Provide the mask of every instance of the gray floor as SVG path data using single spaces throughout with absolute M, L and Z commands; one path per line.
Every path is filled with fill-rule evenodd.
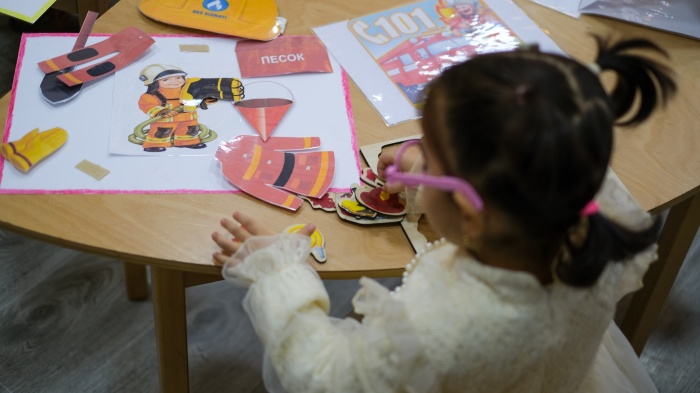
M 29 239 L 7 231 L 0 231 L 0 393 L 79 392 L 158 392 L 158 378 L 151 301 L 129 302 L 125 294 L 121 266 L 117 261 L 81 253 Z M 187 289 L 190 377 L 192 392 L 265 392 L 260 379 L 261 348 L 240 306 L 244 292 L 222 282 Z M 700 391 L 700 280 L 700 235 L 695 242 L 663 310 L 657 326 L 641 357 L 660 392 L 688 393 Z M 21 29 L 29 27 L 9 23 L 9 19 L 0 14 L 0 96 L 10 90 Z M 333 315 L 343 316 L 351 310 L 350 299 L 357 287 L 356 280 L 326 282 L 333 302 Z M 36 28 L 49 31 L 57 25 L 77 27 L 77 22 L 54 16 Z M 385 282 L 389 287 L 398 281 L 393 279 Z

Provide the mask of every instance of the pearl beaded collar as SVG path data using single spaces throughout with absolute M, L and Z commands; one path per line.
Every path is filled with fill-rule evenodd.
M 406 266 L 402 276 L 402 283 L 390 292 L 391 295 L 395 295 L 401 292 L 403 286 L 406 285 L 412 272 L 420 263 L 423 256 L 428 252 L 435 248 L 445 245 L 447 242 L 445 238 L 441 238 L 434 242 L 428 242 L 425 247 L 418 251 L 416 254 Z

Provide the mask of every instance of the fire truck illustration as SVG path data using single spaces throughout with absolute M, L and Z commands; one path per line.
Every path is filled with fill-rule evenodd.
M 378 63 L 384 71 L 402 91 L 415 107 L 422 101 L 422 91 L 427 83 L 446 69 L 451 66 L 465 61 L 477 54 L 509 50 L 513 50 L 521 44 L 521 40 L 515 35 L 499 20 L 485 16 L 473 24 L 469 34 L 456 35 L 449 29 L 427 31 L 422 35 L 409 38 L 377 59 Z
M 413 104 L 419 104 L 422 99 L 422 91 L 426 83 L 438 75 L 445 69 L 452 65 L 465 61 L 476 53 L 476 49 L 468 37 L 439 33 L 432 35 L 413 37 L 403 42 L 379 58 L 378 62 L 385 72 L 403 92 Z

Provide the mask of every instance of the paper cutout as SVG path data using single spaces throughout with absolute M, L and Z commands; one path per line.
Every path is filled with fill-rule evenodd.
M 82 89 L 82 83 L 74 86 L 69 86 L 59 80 L 58 76 L 63 73 L 72 71 L 74 67 L 69 67 L 65 69 L 49 73 L 44 76 L 40 85 L 42 95 L 50 104 L 58 104 L 66 102 L 77 96 Z M 84 47 L 94 24 L 99 14 L 92 11 L 88 11 L 72 50 L 75 51 Z
M 110 173 L 110 171 L 100 166 L 89 161 L 84 159 L 74 166 L 75 168 L 87 174 L 97 180 L 100 180 L 106 176 Z
M 334 212 L 336 211 L 335 199 L 336 193 L 332 192 L 328 192 L 319 198 L 315 198 L 302 195 L 299 195 L 299 197 L 306 201 L 315 209 L 320 209 L 325 211 Z
M 0 152 L 14 167 L 23 172 L 27 172 L 35 166 L 41 161 L 53 153 L 65 143 L 68 137 L 68 133 L 62 128 L 56 127 L 40 133 L 38 128 L 31 131 L 24 135 L 21 139 L 11 142 L 3 143 L 0 147 Z
M 299 138 L 295 137 L 274 137 L 265 142 L 257 136 L 239 135 L 230 141 L 221 143 L 216 153 L 216 158 L 220 161 L 224 176 L 242 191 L 271 204 L 295 211 L 299 208 L 303 200 L 291 193 L 319 198 L 327 192 L 333 177 L 335 168 L 334 151 L 298 152 L 302 150 L 320 147 L 320 138 L 316 137 Z
M 266 142 L 294 102 L 293 96 L 287 88 L 280 84 L 273 82 L 254 82 L 247 84 L 248 89 L 245 99 L 233 103 L 233 105 L 261 137 Z M 279 98 L 285 96 L 285 98 Z
M 98 43 L 39 63 L 39 67 L 45 73 L 50 73 L 96 60 L 118 51 L 118 54 L 102 62 L 74 71 L 64 73 L 57 76 L 59 80 L 67 85 L 72 86 L 98 79 L 111 74 L 125 67 L 137 58 L 155 42 L 152 38 L 138 28 L 130 27 Z
M 282 36 L 270 42 L 262 42 L 249 40 L 238 42 L 236 46 L 236 55 L 238 60 L 242 78 L 260 77 L 310 72 L 333 72 L 327 50 L 321 41 L 315 36 Z
M 180 94 L 180 99 L 184 107 L 185 112 L 194 112 L 198 106 L 203 109 L 207 109 L 207 100 L 219 100 L 238 101 L 244 97 L 244 88 L 242 83 L 236 78 L 187 78 Z
M 174 25 L 181 26 L 223 34 L 265 41 L 271 40 L 283 33 L 286 25 L 286 19 L 278 16 L 278 9 L 275 0 L 141 0 L 137 7 L 143 14 L 155 20 Z
M 316 261 L 320 263 L 325 263 L 327 259 L 325 248 L 325 240 L 322 234 L 316 229 L 313 233 L 309 236 L 311 240 L 310 247 L 310 252 Z M 298 232 L 304 228 L 305 224 L 295 224 L 285 229 L 284 232 L 292 234 Z

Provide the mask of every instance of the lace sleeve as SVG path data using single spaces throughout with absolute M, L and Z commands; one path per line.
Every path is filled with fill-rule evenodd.
M 615 173 L 609 168 L 607 176 L 597 200 L 601 208 L 601 212 L 611 220 L 632 229 L 640 229 L 648 227 L 654 223 L 651 215 L 643 210 L 635 200 Z M 633 256 L 621 266 L 623 270 L 616 296 L 619 298 L 642 287 L 642 279 L 649 267 L 657 258 L 657 245 L 654 244 Z
M 432 380 L 429 366 L 402 303 L 391 298 L 385 288 L 372 280 L 362 279 L 362 288 L 356 296 L 356 302 L 367 305 L 369 296 L 374 307 L 361 307 L 357 310 L 367 313 L 363 324 L 348 318 L 341 320 L 329 317 L 329 300 L 326 290 L 314 269 L 305 262 L 308 252 L 308 242 L 299 241 L 298 236 L 280 235 L 272 245 L 248 254 L 239 264 L 234 261 L 224 267 L 224 278 L 237 284 L 246 283 L 251 287 L 244 300 L 244 306 L 265 348 L 265 361 L 263 375 L 266 388 L 272 393 L 283 392 L 420 392 L 429 391 Z

